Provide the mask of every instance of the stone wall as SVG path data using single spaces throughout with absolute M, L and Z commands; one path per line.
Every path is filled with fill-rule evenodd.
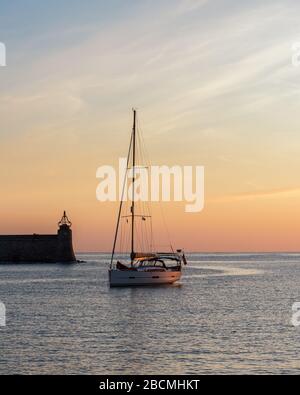
M 35 234 L 31 235 L 6 235 L 0 236 L 0 262 L 21 262 L 44 263 L 67 262 L 76 262 L 75 254 L 74 254 L 72 242 L 72 231 L 67 225 L 61 225 L 56 235 L 39 235 Z

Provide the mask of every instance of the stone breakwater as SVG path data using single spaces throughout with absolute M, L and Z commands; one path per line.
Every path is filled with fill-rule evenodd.
M 62 219 L 59 223 L 59 227 L 57 234 L 49 235 L 40 235 L 36 234 L 30 235 L 0 235 L 0 263 L 56 263 L 60 262 L 71 263 L 76 262 L 76 258 L 73 249 L 71 223 L 66 222 L 66 217 L 65 213 Z

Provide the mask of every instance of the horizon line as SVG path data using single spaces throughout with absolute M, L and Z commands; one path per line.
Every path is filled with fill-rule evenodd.
M 275 253 L 280 254 L 278 253 L 285 254 L 291 253 L 296 254 L 300 254 L 300 250 L 298 251 L 292 251 L 294 250 L 288 251 L 282 251 L 278 250 L 280 251 L 193 251 L 183 252 L 186 254 L 277 254 Z M 111 252 L 103 251 L 76 251 L 75 254 L 104 254 L 111 255 Z M 127 253 L 122 253 L 120 252 L 116 254 L 123 254 L 125 255 Z

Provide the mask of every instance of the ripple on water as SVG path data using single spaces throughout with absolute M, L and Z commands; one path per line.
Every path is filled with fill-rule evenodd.
M 93 254 L 78 256 L 87 263 L 68 267 L 52 265 L 16 265 L 1 267 L 0 288 L 0 300 L 6 304 L 7 316 L 7 326 L 0 329 L 1 338 L 0 373 L 30 374 L 39 373 L 97 374 L 144 373 L 181 374 L 209 373 L 299 373 L 299 357 L 300 330 L 290 324 L 292 303 L 299 301 L 300 277 L 300 254 L 288 254 L 196 254 L 190 255 L 181 282 L 172 286 L 158 287 L 110 289 L 107 284 L 107 264 L 110 256 Z

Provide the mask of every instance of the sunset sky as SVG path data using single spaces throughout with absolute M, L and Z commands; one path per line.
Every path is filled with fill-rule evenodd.
M 300 251 L 300 68 L 292 64 L 292 45 L 300 41 L 300 3 L 295 0 L 268 1 L 212 0 L 103 0 L 71 1 L 5 0 L 0 2 L 0 42 L 6 43 L 7 67 L 0 67 L 0 140 L 1 185 L 0 234 L 56 233 L 56 224 L 65 208 L 73 224 L 75 251 L 110 251 L 118 207 L 115 203 L 101 203 L 96 200 L 96 169 L 103 165 L 117 165 L 119 157 L 126 156 L 131 128 L 133 106 L 138 109 L 139 119 L 152 164 L 205 166 L 205 209 L 199 213 L 184 213 L 184 203 L 162 203 L 173 245 L 191 251 Z M 157 238 L 164 240 L 165 234 L 159 222 L 155 225 Z

